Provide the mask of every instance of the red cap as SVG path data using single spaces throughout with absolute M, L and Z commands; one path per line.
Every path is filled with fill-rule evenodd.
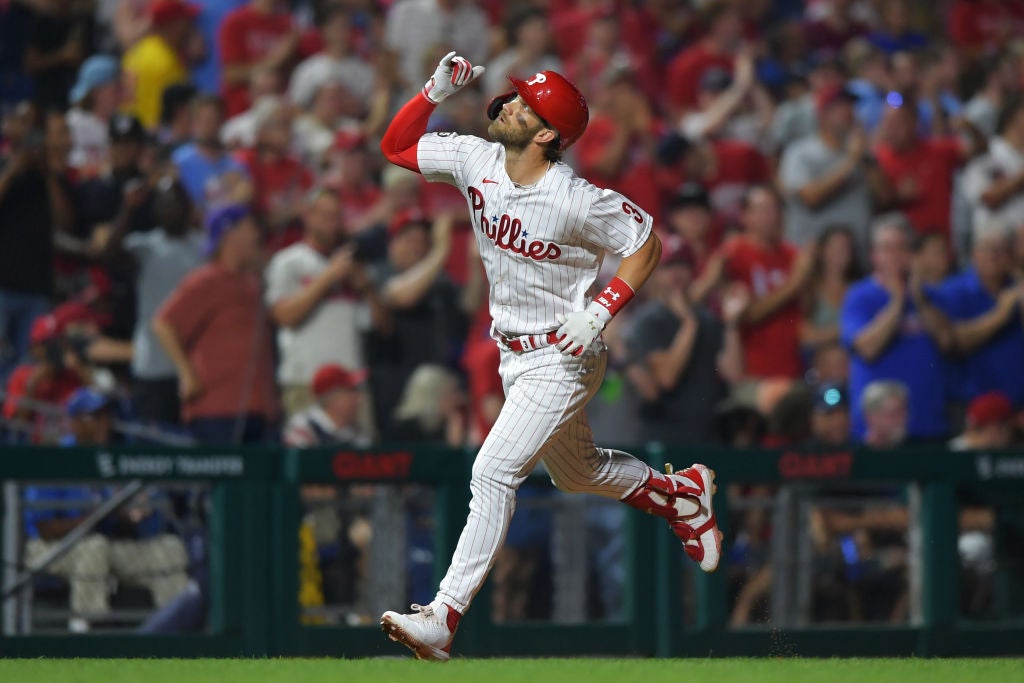
M 99 323 L 98 316 L 89 306 L 82 302 L 78 301 L 68 301 L 55 308 L 52 315 L 56 322 L 58 329 L 62 331 L 66 329 L 69 325 L 77 323 Z
M 152 0 L 147 9 L 149 15 L 154 25 L 163 25 L 181 19 L 193 20 L 200 13 L 201 9 L 199 6 L 179 0 Z
M 30 342 L 34 344 L 43 343 L 58 336 L 59 334 L 59 326 L 56 318 L 52 315 L 46 314 L 35 319 L 31 327 L 30 334 Z
M 518 95 L 538 116 L 560 134 L 560 149 L 564 150 L 574 143 L 583 133 L 589 122 L 589 108 L 583 95 L 573 83 L 556 72 L 548 70 L 540 72 L 526 80 L 508 76 L 515 90 L 497 96 L 491 100 L 487 108 L 487 115 L 492 121 L 501 114 L 501 107 Z
M 1002 392 L 994 391 L 978 396 L 970 402 L 967 410 L 966 421 L 969 427 L 983 427 L 1010 420 L 1013 414 L 1013 408 L 1010 399 Z
M 365 381 L 368 375 L 366 370 L 353 371 L 336 364 L 328 364 L 320 367 L 316 372 L 313 379 L 312 389 L 315 396 L 319 397 L 337 389 L 350 389 L 358 386 Z
M 359 150 L 365 148 L 366 137 L 362 132 L 344 129 L 340 129 L 336 134 L 332 150 L 349 152 Z
M 423 210 L 419 206 L 406 209 L 395 215 L 388 225 L 387 232 L 388 238 L 392 238 L 408 225 L 417 224 L 429 225 L 429 219 Z

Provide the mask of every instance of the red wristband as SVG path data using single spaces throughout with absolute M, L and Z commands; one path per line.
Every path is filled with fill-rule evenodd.
M 606 322 L 612 318 L 626 303 L 632 299 L 635 293 L 628 283 L 618 277 L 614 277 L 608 284 L 594 299 L 591 304 L 603 318 L 607 316 Z

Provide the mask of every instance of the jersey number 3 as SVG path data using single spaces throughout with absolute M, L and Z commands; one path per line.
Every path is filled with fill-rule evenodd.
M 630 216 L 638 223 L 642 224 L 644 220 L 642 212 L 637 208 L 625 201 L 622 204 L 622 209 L 626 214 Z

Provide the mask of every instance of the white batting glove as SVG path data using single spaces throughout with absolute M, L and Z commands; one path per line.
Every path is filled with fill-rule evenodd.
M 434 103 L 439 104 L 447 98 L 459 91 L 485 71 L 485 67 L 481 66 L 473 67 L 465 58 L 457 56 L 453 50 L 440 60 L 439 64 L 433 75 L 423 87 L 423 94 Z
M 586 351 L 600 335 L 606 324 L 597 313 L 589 308 L 585 310 L 573 312 L 567 316 L 560 316 L 558 321 L 562 323 L 556 334 L 560 340 L 555 345 L 563 354 L 577 356 Z

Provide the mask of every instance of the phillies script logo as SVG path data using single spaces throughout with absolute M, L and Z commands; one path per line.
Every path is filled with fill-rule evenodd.
M 835 479 L 848 478 L 851 473 L 853 461 L 853 454 L 849 452 L 827 453 L 823 454 L 813 453 L 788 452 L 781 455 L 778 461 L 779 474 L 785 479 Z
M 499 217 L 493 216 L 489 219 L 485 214 L 485 204 L 482 192 L 474 187 L 469 187 L 468 191 L 474 214 L 480 226 L 481 232 L 499 248 L 539 261 L 545 259 L 556 260 L 562 253 L 560 247 L 556 244 L 539 240 L 528 241 L 529 233 L 523 232 L 521 220 L 505 214 Z
M 343 451 L 335 454 L 332 461 L 332 471 L 337 478 L 342 480 L 359 479 L 403 479 L 408 477 L 413 459 L 413 455 L 409 452 L 373 453 L 364 453 Z

